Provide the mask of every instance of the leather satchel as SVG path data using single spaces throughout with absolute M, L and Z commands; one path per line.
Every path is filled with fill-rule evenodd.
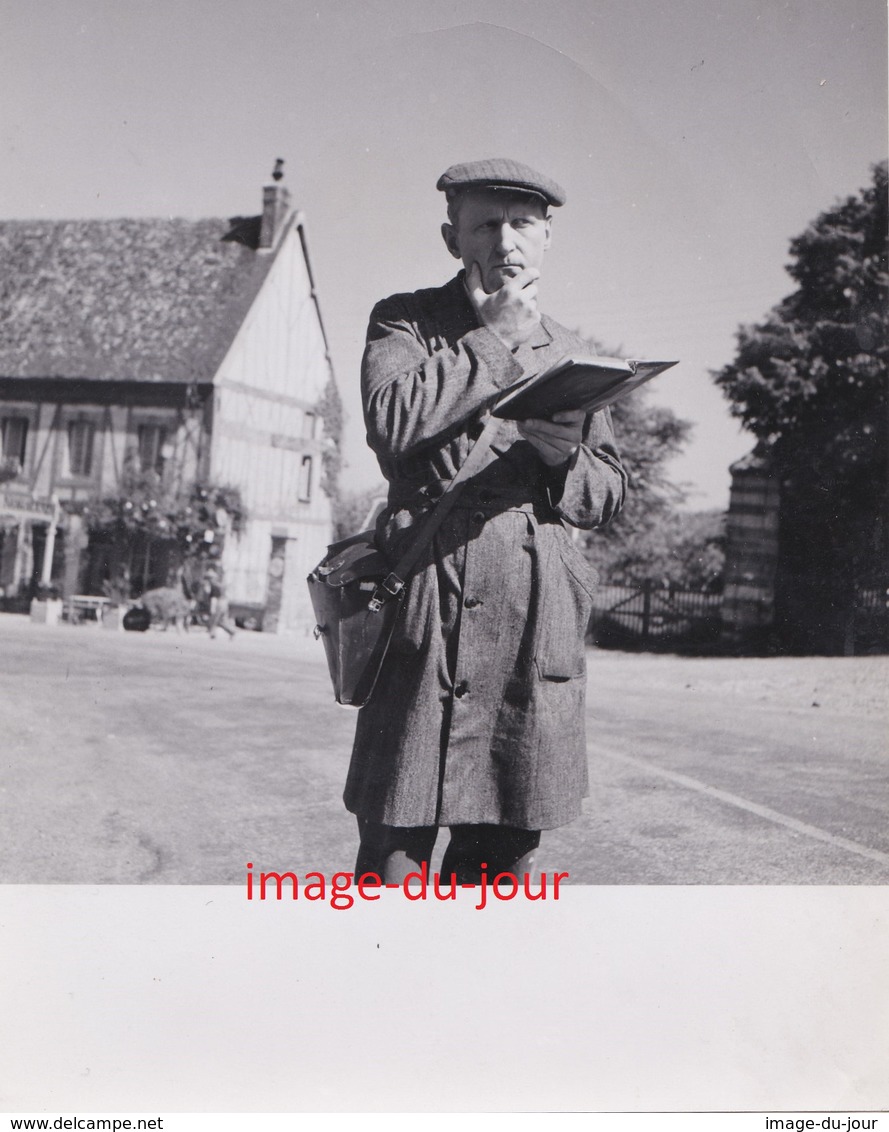
M 375 542 L 375 531 L 367 530 L 330 545 L 324 558 L 307 578 L 316 623 L 314 635 L 323 642 L 336 701 L 344 706 L 361 707 L 368 702 L 375 688 L 403 602 L 405 582 L 437 530 L 455 503 L 459 493 L 456 489 L 483 465 L 500 422 L 491 416 L 460 469 L 449 483 L 417 537 L 395 567 L 391 568 Z
M 317 623 L 314 632 L 315 637 L 322 640 L 337 703 L 347 706 L 360 707 L 367 703 L 373 691 L 388 647 L 403 598 L 403 581 L 390 571 L 384 557 L 374 543 L 374 530 L 368 530 L 331 545 L 326 556 L 308 577 L 310 595 Z

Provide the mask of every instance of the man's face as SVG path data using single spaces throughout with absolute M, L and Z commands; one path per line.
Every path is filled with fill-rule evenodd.
M 537 198 L 511 194 L 505 190 L 469 190 L 461 195 L 454 223 L 442 225 L 442 233 L 450 253 L 462 261 L 468 273 L 473 263 L 478 265 L 485 291 L 490 294 L 499 289 L 507 279 L 514 276 L 524 268 L 540 268 L 546 251 L 550 245 L 551 218 L 547 217 L 545 202 Z

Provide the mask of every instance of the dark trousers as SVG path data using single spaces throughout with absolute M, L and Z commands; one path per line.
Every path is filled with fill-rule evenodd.
M 480 884 L 482 868 L 490 878 L 504 871 L 520 877 L 533 871 L 535 852 L 540 842 L 540 832 L 499 825 L 478 824 L 451 826 L 449 843 L 442 862 L 441 875 L 447 882 L 454 873 L 458 883 Z M 424 862 L 428 864 L 438 833 L 438 827 L 396 827 L 359 819 L 360 844 L 355 870 L 356 877 L 373 872 L 385 883 L 400 883 L 408 873 L 416 871 Z

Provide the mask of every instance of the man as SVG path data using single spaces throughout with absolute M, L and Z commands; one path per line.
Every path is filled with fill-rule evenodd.
M 566 824 L 578 815 L 587 784 L 584 720 L 585 669 L 584 642 L 596 576 L 562 524 L 591 529 L 611 519 L 623 502 L 626 482 L 607 413 L 562 412 L 549 421 L 501 422 L 486 466 L 469 480 L 407 584 L 404 604 L 373 699 L 360 711 L 344 801 L 358 817 L 361 841 L 355 873 L 374 872 L 395 883 L 429 859 L 439 826 L 451 827 L 441 873 L 473 884 L 485 864 L 488 874 L 529 872 L 542 830 Z M 582 340 L 537 310 L 537 280 L 551 237 L 550 207 L 564 204 L 565 193 L 554 181 L 513 160 L 492 159 L 449 167 L 436 186 L 448 196 L 448 222 L 441 226 L 445 244 L 464 269 L 444 287 L 391 296 L 373 308 L 362 370 L 362 391 L 368 440 L 389 483 L 388 505 L 377 524 L 380 540 L 392 564 L 403 554 L 445 485 L 464 462 L 499 393 L 571 352 L 589 353 Z
M 206 570 L 203 581 L 203 590 L 208 606 L 208 632 L 210 639 L 215 639 L 216 629 L 221 628 L 227 633 L 230 640 L 234 638 L 236 630 L 229 622 L 229 613 L 226 589 L 221 566 L 211 563 Z

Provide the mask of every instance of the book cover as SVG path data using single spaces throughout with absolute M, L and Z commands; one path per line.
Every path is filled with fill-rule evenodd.
M 582 409 L 586 412 L 598 411 L 678 363 L 674 361 L 647 361 L 606 357 L 572 357 L 568 356 L 542 373 L 534 376 L 507 391 L 498 401 L 493 410 L 494 416 L 513 420 L 546 419 L 563 410 Z

